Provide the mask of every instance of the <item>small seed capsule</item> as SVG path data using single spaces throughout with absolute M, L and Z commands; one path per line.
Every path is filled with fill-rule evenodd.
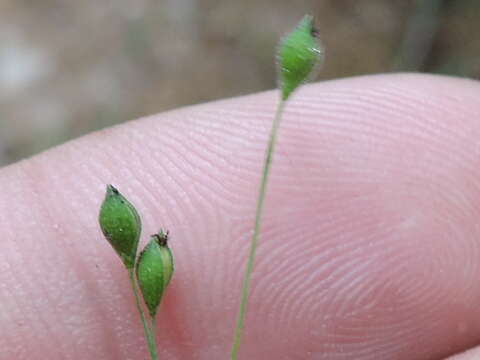
M 312 16 L 306 15 L 300 22 L 295 29 L 284 37 L 280 44 L 278 52 L 278 74 L 282 96 L 282 100 L 286 100 L 295 89 L 304 82 L 308 80 L 317 64 L 323 60 L 323 50 L 317 38 L 318 32 L 314 26 L 314 20 Z
M 152 318 L 154 318 L 163 295 L 172 277 L 174 268 L 173 257 L 170 249 L 167 244 L 168 240 L 168 232 L 164 233 L 161 229 L 158 234 L 152 235 L 150 241 L 141 253 L 137 262 L 136 272 L 138 283 L 146 305 Z
M 134 266 L 141 230 L 141 220 L 134 206 L 123 196 L 119 192 L 114 186 L 108 184 L 105 198 L 100 209 L 99 220 L 100 226 L 105 237 L 120 257 L 127 269 L 132 269 Z

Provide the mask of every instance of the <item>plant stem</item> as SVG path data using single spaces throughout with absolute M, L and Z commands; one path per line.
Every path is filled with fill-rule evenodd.
M 151 360 L 158 360 L 158 356 L 157 351 L 155 338 L 153 328 L 150 327 L 145 317 L 145 315 L 141 306 L 140 300 L 136 283 L 135 279 L 134 268 L 128 269 L 130 281 L 134 294 L 135 298 L 136 306 L 141 318 L 147 343 L 151 358 Z M 153 318 L 152 323 L 153 325 Z
M 151 320 L 150 327 L 153 338 L 154 339 L 156 339 L 156 317 L 152 317 Z
M 240 305 L 231 353 L 231 360 L 237 360 L 247 307 L 250 288 L 250 284 L 258 242 L 258 237 L 260 232 L 262 215 L 270 170 L 277 137 L 278 128 L 282 115 L 285 104 L 285 100 L 280 100 L 275 115 L 272 126 L 268 144 L 266 151 L 262 175 L 257 201 L 254 230 L 251 242 L 250 250 L 245 272 Z

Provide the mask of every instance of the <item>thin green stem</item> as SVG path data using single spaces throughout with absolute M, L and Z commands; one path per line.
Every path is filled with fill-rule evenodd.
M 150 327 L 152 334 L 152 335 L 155 340 L 156 336 L 156 317 L 153 317 L 149 320 L 151 320 Z
M 134 294 L 135 298 L 136 306 L 141 318 L 147 343 L 151 358 L 151 360 L 158 360 L 158 357 L 154 332 L 153 328 L 150 327 L 145 317 L 144 311 L 141 306 L 140 299 L 135 279 L 134 268 L 128 269 L 130 281 Z
M 231 360 L 237 360 L 245 318 L 249 296 L 251 275 L 252 275 L 255 257 L 258 243 L 258 239 L 261 228 L 261 222 L 264 204 L 268 181 L 277 135 L 279 125 L 285 104 L 285 100 L 281 100 L 277 108 L 273 122 L 267 149 L 266 150 L 262 176 L 257 201 L 254 230 L 251 242 L 250 250 L 245 272 L 243 284 L 241 300 L 234 337 L 231 353 Z

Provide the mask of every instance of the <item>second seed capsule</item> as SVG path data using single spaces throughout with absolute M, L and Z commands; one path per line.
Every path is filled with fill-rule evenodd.
M 158 234 L 152 235 L 150 241 L 141 253 L 137 262 L 136 272 L 138 283 L 146 305 L 152 318 L 155 318 L 157 310 L 163 296 L 164 292 L 170 281 L 174 271 L 173 257 L 170 249 L 168 246 L 168 233 L 161 230 Z

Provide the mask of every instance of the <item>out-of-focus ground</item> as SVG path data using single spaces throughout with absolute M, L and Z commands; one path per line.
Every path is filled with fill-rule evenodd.
M 0 167 L 82 134 L 131 119 L 180 106 L 275 88 L 274 50 L 279 37 L 293 27 L 306 12 L 315 15 L 327 56 L 319 80 L 363 74 L 394 71 L 416 71 L 451 74 L 478 78 L 480 74 L 480 1 L 470 0 L 316 0 L 304 1 L 270 0 L 118 0 L 114 1 L 18 0 L 0 0 Z

